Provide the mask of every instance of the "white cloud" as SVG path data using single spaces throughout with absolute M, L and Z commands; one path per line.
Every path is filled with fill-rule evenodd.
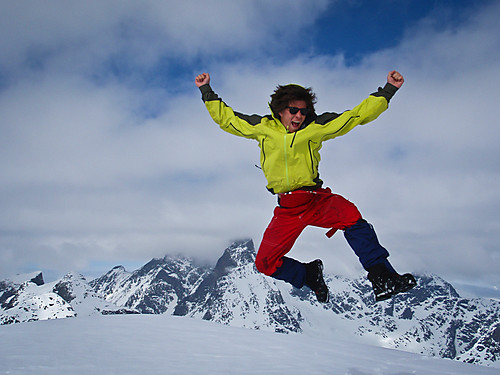
M 311 6 L 299 1 L 273 4 L 228 2 L 224 13 L 218 12 L 220 2 L 186 2 L 171 4 L 151 1 L 138 8 L 135 2 L 97 2 L 91 6 L 60 4 L 60 12 L 12 6 L 2 13 L 1 66 L 14 77 L 1 90 L 0 188 L 3 198 L 1 208 L 0 275 L 32 266 L 65 272 L 74 269 L 85 271 L 95 260 L 124 263 L 180 251 L 214 261 L 231 238 L 251 236 L 258 246 L 276 201 L 265 189 L 265 180 L 258 168 L 258 144 L 223 133 L 211 121 L 191 80 L 180 89 L 133 88 L 127 78 L 102 81 L 91 78 L 104 72 L 102 63 L 127 51 L 136 66 L 154 65 L 161 57 L 211 54 L 207 62 L 214 88 L 230 105 L 245 113 L 266 113 L 269 96 L 277 84 L 294 82 L 313 87 L 319 98 L 318 111 L 340 111 L 352 107 L 385 81 L 386 72 L 397 67 L 407 80 L 387 111 L 375 122 L 323 146 L 321 172 L 326 184 L 353 201 L 374 225 L 398 270 L 430 270 L 450 278 L 462 277 L 498 283 L 498 169 L 500 132 L 494 123 L 499 116 L 497 102 L 499 42 L 495 3 L 484 9 L 464 24 L 435 30 L 431 21 L 418 26 L 397 47 L 368 56 L 360 65 L 346 67 L 341 56 L 300 56 L 277 63 L 257 51 L 267 51 L 281 39 L 269 33 L 288 33 L 287 41 L 310 23 L 326 3 Z M 328 271 L 359 274 L 359 266 L 340 233 L 329 241 L 320 229 L 306 229 L 292 255 L 305 260 L 320 256 L 327 259 Z M 297 16 L 296 32 L 273 20 L 279 8 L 287 16 L 310 11 L 307 21 Z M 36 25 L 28 30 L 9 20 L 16 18 Z M 234 50 L 231 63 L 215 52 Z M 153 116 L 144 118 L 144 108 L 154 107 Z M 252 60 L 252 47 L 259 57 Z M 16 35 L 16 44 L 6 35 Z M 31 52 L 31 64 L 24 64 Z
M 249 55 L 257 56 L 267 51 L 285 48 L 285 41 L 297 36 L 304 27 L 313 23 L 329 3 L 325 0 L 312 3 L 300 0 L 264 2 L 257 0 L 238 2 L 227 0 L 216 0 L 202 1 L 196 0 L 168 1 L 149 0 L 140 2 L 125 0 L 88 1 L 80 3 L 69 3 L 65 1 L 53 1 L 48 4 L 20 0 L 14 3 L 4 4 L 0 18 L 0 67 L 11 75 L 25 75 L 27 69 L 38 70 L 52 70 L 53 74 L 80 71 L 94 77 L 106 73 L 106 69 L 116 67 L 117 63 L 131 66 L 131 75 L 137 69 L 147 69 L 159 64 L 168 64 L 169 60 L 188 61 L 195 57 L 215 59 L 223 52 L 233 55 Z M 293 28 L 287 22 L 276 22 L 276 17 L 293 20 Z

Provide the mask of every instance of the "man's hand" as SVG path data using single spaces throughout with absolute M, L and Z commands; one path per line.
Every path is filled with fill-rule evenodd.
M 203 74 L 199 74 L 195 79 L 195 83 L 198 88 L 206 84 L 209 84 L 210 82 L 210 75 L 207 73 L 201 73 Z
M 387 82 L 393 85 L 398 88 L 399 88 L 403 85 L 404 81 L 404 79 L 402 75 L 398 72 L 394 70 L 390 72 L 389 73 L 387 77 Z

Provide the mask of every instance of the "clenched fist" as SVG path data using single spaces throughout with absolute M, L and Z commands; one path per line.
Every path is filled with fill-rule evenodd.
M 404 79 L 402 75 L 398 72 L 394 70 L 390 72 L 389 73 L 387 77 L 387 82 L 393 85 L 398 88 L 399 88 L 403 85 L 404 81 Z
M 210 82 L 210 75 L 207 73 L 201 73 L 203 74 L 199 74 L 195 79 L 195 83 L 198 88 L 206 84 L 209 84 Z

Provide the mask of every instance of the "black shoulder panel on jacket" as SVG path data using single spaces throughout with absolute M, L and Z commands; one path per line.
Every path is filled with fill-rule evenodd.
M 316 117 L 315 121 L 317 124 L 324 125 L 330 121 L 331 121 L 340 116 L 338 113 L 330 112 L 326 112 Z
M 235 111 L 234 114 L 239 118 L 244 120 L 249 123 L 249 124 L 254 126 L 260 123 L 263 117 L 263 116 L 258 115 L 256 114 L 250 115 L 246 115 Z

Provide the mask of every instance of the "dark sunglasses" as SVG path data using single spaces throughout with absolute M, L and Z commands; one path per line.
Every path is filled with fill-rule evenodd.
M 307 116 L 308 112 L 308 108 L 304 108 L 292 107 L 288 106 L 286 107 L 292 115 L 296 114 L 300 111 L 302 115 Z

